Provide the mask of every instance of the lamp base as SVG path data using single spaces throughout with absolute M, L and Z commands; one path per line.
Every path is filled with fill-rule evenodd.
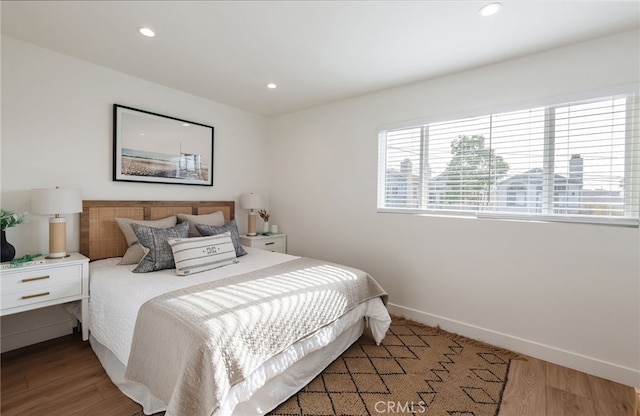
M 52 259 L 63 258 L 67 256 L 66 247 L 66 220 L 62 217 L 51 217 L 49 221 L 49 252 L 47 258 Z
M 51 253 L 44 258 L 47 259 L 53 259 L 53 260 L 57 259 L 61 259 L 65 258 L 70 257 L 70 254 L 66 253 L 63 255 L 58 255 L 58 253 Z
M 249 214 L 248 221 L 248 231 L 247 235 L 250 236 L 255 236 L 257 235 L 256 228 L 256 214 L 254 210 L 252 209 Z

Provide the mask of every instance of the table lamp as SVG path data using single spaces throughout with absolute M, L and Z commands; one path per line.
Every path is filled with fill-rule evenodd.
M 262 199 L 260 195 L 252 193 L 248 193 L 241 196 L 240 201 L 241 208 L 250 210 L 248 220 L 248 236 L 256 236 L 256 214 L 255 210 L 263 207 Z
M 57 187 L 53 189 L 33 189 L 31 192 L 31 212 L 35 214 L 49 215 L 53 215 L 49 220 L 49 254 L 46 258 L 57 259 L 67 257 L 66 246 L 66 218 L 59 216 L 62 214 L 82 213 L 82 200 L 80 190 L 76 189 L 64 189 Z

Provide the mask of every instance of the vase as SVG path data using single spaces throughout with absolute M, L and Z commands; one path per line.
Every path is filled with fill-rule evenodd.
M 3 262 L 13 260 L 15 256 L 15 249 L 6 239 L 6 234 L 5 230 L 1 230 L 1 261 Z
M 263 225 L 263 231 L 264 233 L 268 233 L 269 231 L 269 222 L 267 221 L 265 221 Z

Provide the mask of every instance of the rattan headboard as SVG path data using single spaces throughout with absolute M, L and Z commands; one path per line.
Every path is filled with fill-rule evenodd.
M 222 211 L 227 222 L 234 218 L 235 208 L 235 201 L 110 201 L 84 200 L 83 205 L 83 211 L 80 217 L 80 252 L 92 260 L 123 256 L 127 248 L 126 241 L 114 218 L 128 218 L 144 220 L 154 220 L 181 213 L 195 215 L 209 214 L 218 211 Z

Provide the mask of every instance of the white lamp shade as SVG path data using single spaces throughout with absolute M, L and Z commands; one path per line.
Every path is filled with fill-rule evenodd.
M 240 199 L 240 204 L 242 209 L 257 209 L 263 207 L 263 202 L 261 197 L 259 194 L 249 193 L 247 194 L 243 194 Z
M 80 190 L 76 189 L 50 188 L 45 189 L 33 189 L 31 192 L 31 213 L 38 214 L 49 215 L 78 213 L 82 212 L 82 199 Z

